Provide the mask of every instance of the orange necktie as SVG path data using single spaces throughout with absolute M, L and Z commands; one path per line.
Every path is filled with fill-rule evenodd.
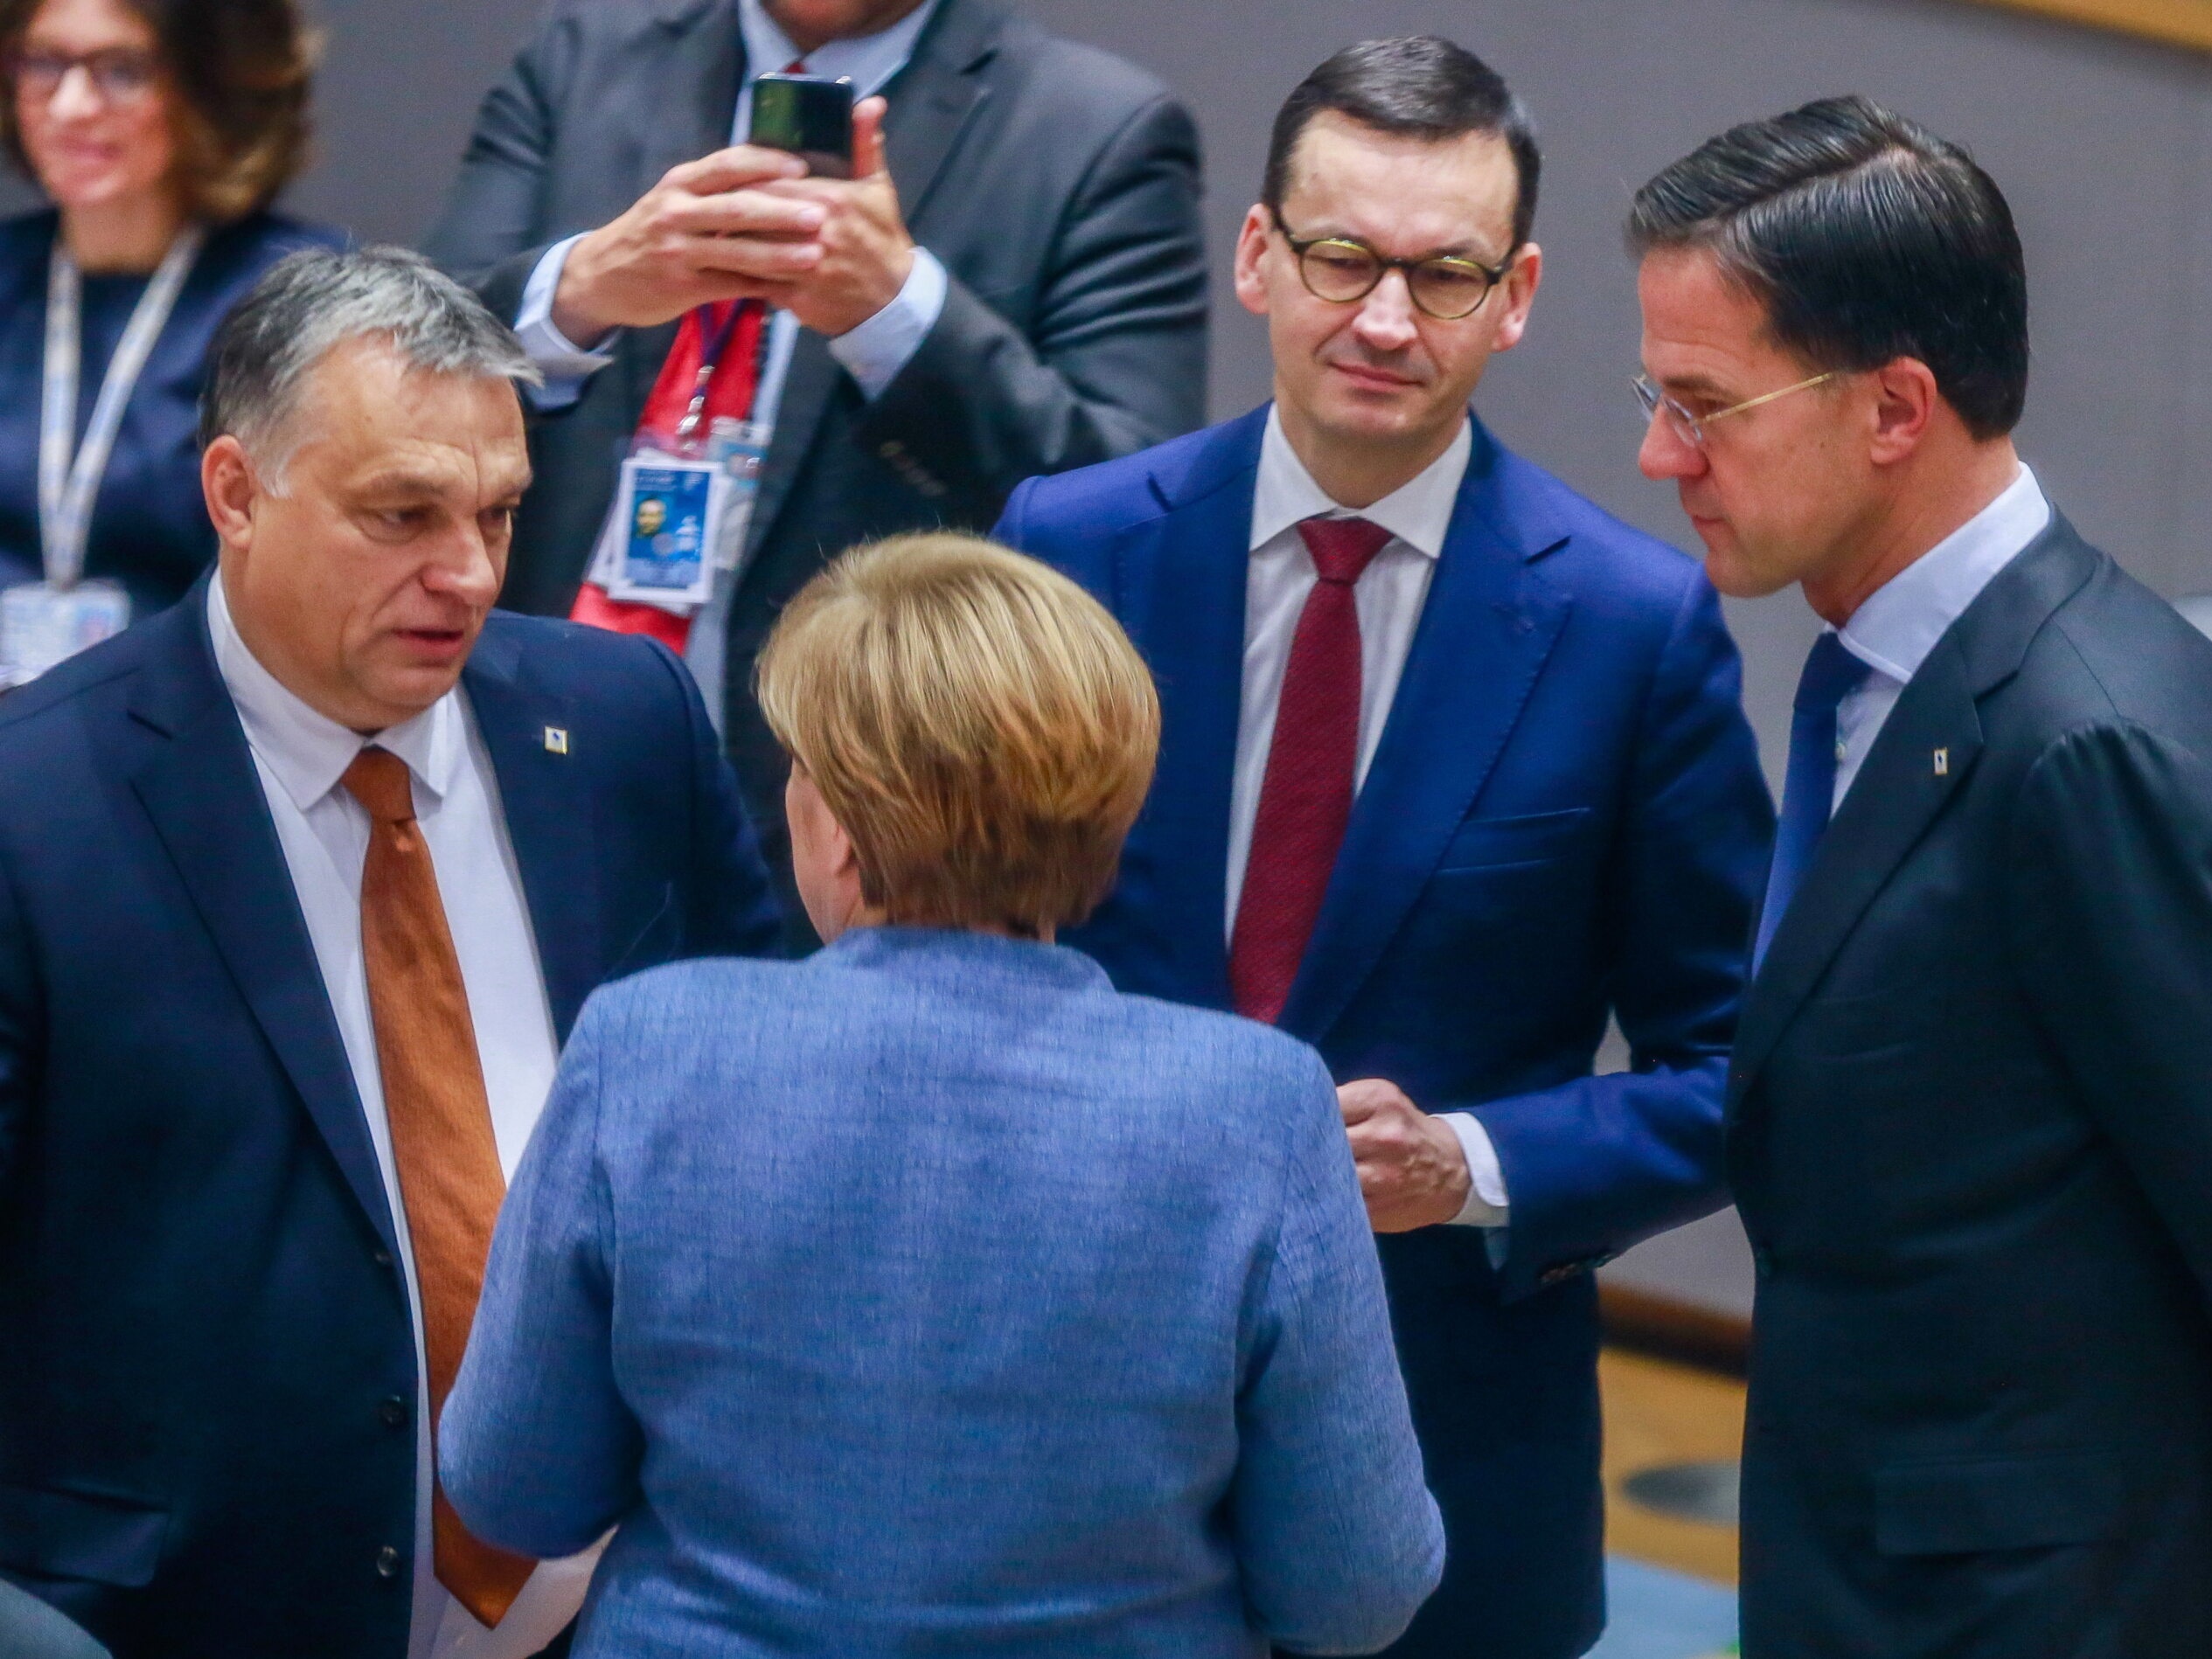
M 364 749 L 345 772 L 342 783 L 372 820 L 362 888 L 363 941 L 367 984 L 390 1136 L 413 1248 L 421 1308 L 433 1426 L 456 1379 L 480 1296 L 490 1245 L 504 1187 L 466 992 L 427 844 L 415 819 L 408 768 L 389 751 Z M 535 1565 L 469 1534 L 439 1484 L 433 1496 L 434 1564 L 437 1579 L 486 1627 L 498 1624 Z

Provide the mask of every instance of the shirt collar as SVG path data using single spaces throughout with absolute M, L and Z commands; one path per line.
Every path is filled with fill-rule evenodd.
M 372 743 L 396 754 L 434 798 L 443 799 L 461 761 L 463 739 L 457 688 L 418 716 L 367 738 L 318 712 L 282 684 L 248 649 L 230 613 L 220 572 L 209 583 L 208 621 L 218 671 L 239 712 L 250 746 L 299 810 L 305 813 L 330 794 L 362 749 Z
M 2031 470 L 2023 464 L 2014 480 L 1986 507 L 1866 599 L 1840 633 L 1845 648 L 1880 673 L 1901 684 L 1909 683 L 1942 636 L 2005 566 L 2040 535 L 2051 519 L 2051 509 Z
M 872 35 L 830 41 L 804 58 L 805 73 L 831 79 L 850 79 L 858 98 L 874 94 L 903 68 L 941 0 L 927 1 L 886 30 Z M 780 71 L 803 55 L 767 12 L 762 0 L 738 0 L 740 27 L 746 52 L 748 84 L 761 73 Z
M 1431 560 L 1440 557 L 1471 453 L 1472 421 L 1466 419 L 1448 449 L 1412 480 L 1356 514 L 1331 499 L 1317 483 L 1288 441 L 1276 407 L 1269 410 L 1260 460 L 1249 549 L 1255 552 L 1303 519 L 1324 515 L 1356 516 L 1371 521 Z

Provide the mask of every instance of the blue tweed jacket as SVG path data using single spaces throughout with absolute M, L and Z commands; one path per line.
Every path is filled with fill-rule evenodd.
M 1262 1026 L 1119 993 L 1076 952 L 966 934 L 870 928 L 799 964 L 706 961 L 643 975 L 593 998 L 500 1222 L 470 1352 L 442 1421 L 443 1480 L 462 1516 L 485 1538 L 541 1557 L 567 1553 L 618 1526 L 582 1616 L 577 1656 L 734 1655 L 1261 1656 L 1269 1642 L 1314 1654 L 1374 1650 L 1400 1633 L 1441 1572 L 1443 1537 L 1411 1429 L 1376 1260 L 1327 1072 L 1311 1050 Z

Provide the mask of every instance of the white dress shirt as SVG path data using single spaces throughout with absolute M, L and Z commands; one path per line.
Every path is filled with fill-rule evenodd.
M 2048 527 L 2053 513 L 2031 470 L 2023 464 L 2013 482 L 1980 512 L 1865 600 L 1840 634 L 1842 645 L 1874 671 L 1837 705 L 1838 761 L 1832 812 L 1840 806 L 1901 694 L 1942 636 L 1995 577 Z
M 220 579 L 210 584 L 208 616 L 218 671 L 237 707 L 364 1110 L 400 1248 L 417 1358 L 414 1593 L 409 1659 L 522 1659 L 546 1645 L 579 1609 L 598 1552 L 540 1565 L 499 1627 L 488 1632 L 435 1579 L 431 1547 L 432 1443 L 420 1294 L 385 1106 L 363 954 L 360 904 L 371 820 L 339 781 L 358 753 L 372 742 L 405 760 L 468 996 L 503 1173 L 511 1179 L 543 1107 L 557 1066 L 558 1045 L 517 864 L 504 826 L 494 771 L 466 700 L 456 690 L 419 716 L 367 739 L 316 711 L 286 688 L 252 654 L 235 628 Z
M 1364 510 L 1346 509 L 1326 496 L 1292 448 L 1276 410 L 1270 410 L 1261 451 L 1250 531 L 1242 697 L 1232 796 L 1224 929 L 1232 940 L 1289 656 L 1301 613 L 1318 576 L 1297 524 L 1323 515 L 1362 517 L 1392 533 L 1355 585 L 1354 597 L 1361 642 L 1361 696 L 1354 791 L 1363 784 L 1385 726 L 1444 542 L 1472 448 L 1471 424 L 1464 424 L 1447 450 L 1413 480 Z M 1507 1220 L 1507 1200 L 1499 1162 L 1485 1131 L 1470 1113 L 1443 1114 L 1461 1141 L 1473 1180 L 1470 1198 L 1453 1224 L 1502 1228 Z
M 828 344 L 829 350 L 871 399 L 881 394 L 915 353 L 943 310 L 947 274 L 936 257 L 917 246 L 909 277 L 891 302 L 877 314 Z M 542 412 L 566 407 L 580 398 L 585 380 L 612 361 L 604 339 L 587 350 L 568 340 L 552 321 L 553 302 L 576 236 L 551 246 L 532 272 L 516 321 L 515 330 L 546 383 L 529 395 Z M 876 35 L 828 42 L 803 59 L 805 73 L 852 81 L 857 99 L 879 93 L 907 64 L 939 0 L 930 0 Z M 741 144 L 749 132 L 755 78 L 780 71 L 803 56 L 757 0 L 736 0 L 746 57 L 746 77 L 737 98 L 730 142 Z M 772 426 L 799 327 L 790 312 L 771 312 L 762 373 L 752 418 Z

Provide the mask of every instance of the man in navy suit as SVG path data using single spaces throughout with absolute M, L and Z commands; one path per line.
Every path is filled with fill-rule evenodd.
M 1724 590 L 1754 596 L 1796 584 L 1826 623 L 1799 683 L 1782 819 L 1729 1086 L 1729 1163 L 1759 1268 L 1742 1489 L 1743 1649 L 1748 1658 L 2202 1659 L 2212 1647 L 2212 646 L 2057 514 L 2014 447 L 2030 363 L 2023 248 L 1999 186 L 1957 146 L 1861 98 L 1825 101 L 1720 134 L 1638 194 L 1630 232 L 1642 255 L 1646 473 L 1674 482 Z
M 1157 781 L 1108 904 L 1075 937 L 1126 989 L 1246 1012 L 1315 1044 L 1333 1072 L 1388 1277 L 1402 1367 L 1450 1546 L 1443 1585 L 1394 1654 L 1563 1659 L 1589 1649 L 1603 1625 L 1596 1291 L 1589 1271 L 1638 1238 L 1719 1206 L 1722 1094 L 1754 889 L 1764 868 L 1771 810 L 1739 700 L 1739 665 L 1710 587 L 1690 559 L 1622 525 L 1495 441 L 1467 407 L 1486 361 L 1522 337 L 1542 268 L 1529 233 L 1539 163 L 1527 115 L 1492 71 L 1450 42 L 1418 38 L 1352 47 L 1314 72 L 1277 117 L 1263 200 L 1247 218 L 1237 251 L 1237 292 L 1270 326 L 1277 394 L 1271 408 L 1121 462 L 1024 485 L 998 534 L 1072 573 L 1116 612 L 1159 679 L 1165 721 Z M 1610 1013 L 1634 1054 L 1625 1074 L 1590 1075 Z
M 766 878 L 699 697 L 664 649 L 567 625 L 489 614 L 528 469 L 517 385 L 535 372 L 507 330 L 413 254 L 299 254 L 268 276 L 219 336 L 204 421 L 204 487 L 222 547 L 218 573 L 177 607 L 0 704 L 0 1571 L 79 1621 L 122 1659 L 425 1659 L 463 1644 L 470 1655 L 529 1656 L 554 1640 L 580 1602 L 590 1558 L 533 1564 L 471 1539 L 435 1486 L 431 1424 L 468 1334 L 492 1219 L 585 997 L 610 977 L 684 955 L 763 950 L 779 935 Z

